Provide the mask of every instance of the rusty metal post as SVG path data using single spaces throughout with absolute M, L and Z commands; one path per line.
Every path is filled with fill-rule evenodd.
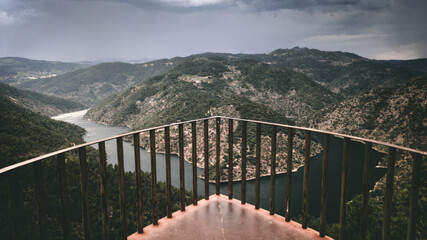
M 258 209 L 259 209 L 260 205 L 260 170 L 261 150 L 261 125 L 262 124 L 258 123 L 256 125 L 256 169 L 255 196 L 255 208 Z
M 185 211 L 185 188 L 184 169 L 184 147 L 183 124 L 179 124 L 178 126 L 179 136 L 179 161 L 180 181 L 180 207 L 181 211 Z
M 341 192 L 340 207 L 339 228 L 339 232 L 338 239 L 343 239 L 344 237 L 344 229 L 346 212 L 347 194 L 347 185 L 348 169 L 349 151 L 349 147 L 350 143 L 348 138 L 344 138 L 343 147 L 343 158 L 342 165 L 341 186 Z
M 192 174 L 193 184 L 192 182 L 193 188 L 193 205 L 197 205 L 197 141 L 197 135 L 196 122 L 191 122 L 192 132 Z
M 385 240 L 390 239 L 390 221 L 392 206 L 393 187 L 394 177 L 395 160 L 396 154 L 396 149 L 390 146 L 388 154 L 387 166 L 386 185 L 385 193 L 384 208 L 383 218 L 382 233 L 382 239 Z
M 81 195 L 82 211 L 83 220 L 84 232 L 85 240 L 92 239 L 91 230 L 90 231 L 89 215 L 88 194 L 88 189 L 87 185 L 88 175 L 87 168 L 86 151 L 86 147 L 80 147 L 79 150 L 80 173 L 80 175 Z
M 271 153 L 271 165 L 270 188 L 270 215 L 274 215 L 275 199 L 275 182 L 276 162 L 276 135 L 277 129 L 275 125 L 273 125 L 272 128 Z
M 103 234 L 103 238 L 104 240 L 108 240 L 109 238 L 109 223 L 108 218 L 109 220 L 108 207 L 107 187 L 106 170 L 106 160 L 107 162 L 105 147 L 105 142 L 101 142 L 97 145 L 99 146 L 99 151 L 100 159 L 99 157 L 100 177 L 100 188 L 101 198 L 102 214 Z
M 167 203 L 167 217 L 170 218 L 172 217 L 172 208 L 171 197 L 172 199 L 171 192 L 171 169 L 170 150 L 170 130 L 169 126 L 168 126 L 164 128 L 165 140 L 165 152 L 166 172 L 166 183 Z
M 419 154 L 414 154 L 413 158 L 414 158 L 413 162 L 412 171 L 412 179 L 411 184 L 410 201 L 409 212 L 408 225 L 407 240 L 411 240 L 415 239 L 416 222 L 418 210 L 418 195 L 420 182 L 421 162 L 421 155 Z
M 305 135 L 304 156 L 304 172 L 303 191 L 302 212 L 302 228 L 305 229 L 307 228 L 308 204 L 309 197 L 308 199 L 309 191 L 309 166 L 310 156 L 311 136 L 311 132 L 307 131 L 305 131 Z
M 124 165 L 123 144 L 123 138 L 119 136 L 116 140 L 117 148 L 118 170 L 118 177 L 119 197 L 120 211 L 121 233 L 121 239 L 127 239 L 126 222 L 126 207 L 125 200 L 124 179 Z
M 322 170 L 321 191 L 320 216 L 320 229 L 319 234 L 322 238 L 323 237 L 325 236 L 326 226 L 326 218 L 327 196 L 327 182 L 328 166 L 329 144 L 329 135 L 324 133 L 323 138 L 323 149 Z
M 23 226 L 21 208 L 20 189 L 16 174 L 16 170 L 8 173 L 7 174 L 8 193 L 9 199 L 9 204 L 11 223 L 11 227 L 12 239 L 15 240 L 19 240 L 23 239 L 22 233 L 22 229 L 26 229 Z
M 68 194 L 66 177 L 65 166 L 65 153 L 61 153 L 57 155 L 57 161 L 58 175 L 59 183 L 60 195 L 61 203 L 60 207 L 61 211 L 61 221 L 63 240 L 69 240 L 70 238 L 70 227 L 68 217 L 68 209 L 67 196 Z
M 151 169 L 151 180 L 152 200 L 152 211 L 153 225 L 158 225 L 158 206 L 157 185 L 157 181 L 156 160 L 156 145 L 155 134 L 155 130 L 150 130 L 150 149 Z
M 292 162 L 293 142 L 293 130 L 292 128 L 288 128 L 288 132 L 287 153 L 287 158 L 286 165 L 287 163 L 286 183 L 286 194 L 285 199 L 286 197 L 285 208 L 285 219 L 288 223 L 290 221 L 291 201 L 291 190 L 292 170 L 293 169 Z
M 40 239 L 47 239 L 46 216 L 45 205 L 45 201 L 44 182 L 42 168 L 42 162 L 38 162 L 34 163 L 34 169 L 36 181 L 36 190 L 37 208 L 37 212 L 39 223 Z
M 140 134 L 136 132 L 133 136 L 134 148 L 135 171 L 136 186 L 137 202 L 137 229 L 138 233 L 143 233 L 143 215 L 144 217 L 143 210 L 142 202 L 141 181 L 141 173 L 140 152 Z
M 241 191 L 241 203 L 244 204 L 246 203 L 246 174 L 247 154 L 247 123 L 246 121 L 242 121 L 242 147 L 241 151 L 242 159 L 242 172 Z
M 204 180 L 205 196 L 205 200 L 208 200 L 209 198 L 209 144 L 208 140 L 209 141 L 208 137 L 209 131 L 209 125 L 208 119 L 205 119 L 204 122 L 204 174 L 205 178 Z
M 220 118 L 216 118 L 216 166 L 215 164 L 216 172 L 216 195 L 219 195 L 220 193 L 220 174 L 219 170 L 220 162 L 220 128 L 221 120 Z
M 365 143 L 364 160 L 363 176 L 362 185 L 362 203 L 360 216 L 359 235 L 359 239 L 366 239 L 367 218 L 368 214 L 369 189 L 370 175 L 370 164 L 372 148 L 372 143 L 368 142 Z
M 233 120 L 229 118 L 228 125 L 229 130 L 228 135 L 228 179 L 228 198 L 231 199 L 232 199 L 233 191 L 232 185 L 233 179 Z

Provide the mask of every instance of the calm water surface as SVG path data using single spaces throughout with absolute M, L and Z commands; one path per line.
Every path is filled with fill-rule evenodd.
M 328 168 L 327 218 L 329 222 L 338 220 L 340 192 L 342 151 L 343 140 L 335 137 L 330 137 L 330 144 Z M 109 137 L 130 131 L 130 129 L 125 127 L 109 126 L 96 123 L 83 119 L 86 110 L 64 114 L 53 118 L 75 124 L 87 130 L 87 132 L 84 136 L 84 141 L 89 142 Z M 347 198 L 349 200 L 361 191 L 364 145 L 358 142 L 350 142 L 350 151 Z M 309 214 L 319 217 L 320 200 L 322 153 L 315 156 L 310 159 L 309 179 Z M 291 217 L 300 216 L 302 207 L 301 202 L 302 196 L 303 174 L 304 169 L 302 167 L 292 174 L 291 201 Z M 284 215 L 285 211 L 286 174 L 276 175 L 275 212 L 280 215 Z M 269 209 L 270 186 L 270 177 L 262 177 L 260 182 L 261 188 L 260 204 L 262 208 Z M 374 151 L 371 162 L 371 188 L 385 173 L 385 169 L 378 168 L 374 167 L 383 155 Z M 124 142 L 124 165 L 125 171 L 135 171 L 133 146 L 128 142 Z M 172 185 L 179 188 L 179 158 L 175 155 L 171 155 L 171 173 Z M 109 164 L 117 164 L 117 157 L 116 144 L 115 140 L 106 141 L 106 151 Z M 163 154 L 157 154 L 157 177 L 158 181 L 165 181 L 165 159 Z M 141 169 L 145 172 L 150 172 L 150 154 L 145 150 L 140 148 L 141 162 Z M 192 165 L 185 161 L 185 186 L 187 190 L 192 191 Z M 255 180 L 247 181 L 247 202 L 254 204 Z M 233 182 L 233 198 L 241 199 L 241 182 Z M 204 181 L 198 177 L 197 183 L 198 187 L 198 194 L 204 195 Z M 222 194 L 228 195 L 228 187 L 227 183 L 222 183 L 220 188 Z M 210 194 L 215 194 L 215 184 L 210 184 Z M 314 136 L 321 141 L 323 139 L 320 134 L 314 134 Z M 200 176 L 204 169 L 197 168 L 197 173 Z M 97 148 L 97 144 L 92 146 Z

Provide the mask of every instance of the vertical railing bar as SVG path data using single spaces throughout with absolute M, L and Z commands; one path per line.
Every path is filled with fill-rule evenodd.
M 133 134 L 134 150 L 135 172 L 136 187 L 137 201 L 137 229 L 138 233 L 143 233 L 143 216 L 144 216 L 142 203 L 141 180 L 141 170 L 140 149 L 140 134 L 138 133 Z
M 151 180 L 152 200 L 152 213 L 153 225 L 158 225 L 158 206 L 157 185 L 157 181 L 156 160 L 156 147 L 155 130 L 150 130 L 150 149 L 151 169 Z
M 88 194 L 88 189 L 87 185 L 88 175 L 87 168 L 86 151 L 86 147 L 80 147 L 79 150 L 80 175 L 81 195 L 82 212 L 84 229 L 84 235 L 86 240 L 91 239 L 91 235 L 89 219 L 89 215 Z
M 170 130 L 169 126 L 168 126 L 164 128 L 165 140 L 165 151 L 166 171 L 166 183 L 167 203 L 167 217 L 170 218 L 172 217 L 172 208 L 171 197 L 172 199 L 171 192 L 171 168 L 170 149 Z
M 256 172 L 255 199 L 255 208 L 258 209 L 259 209 L 260 205 L 260 170 L 261 150 L 261 125 L 260 123 L 256 123 Z
M 367 142 L 365 143 L 364 158 L 363 174 L 362 187 L 362 203 L 360 215 L 359 234 L 359 239 L 366 239 L 367 218 L 368 214 L 369 189 L 370 175 L 370 166 L 372 147 L 372 143 Z
M 109 235 L 108 206 L 107 188 L 106 169 L 106 160 L 107 162 L 105 147 L 105 142 L 103 141 L 98 144 L 99 148 L 99 152 L 100 158 L 99 157 L 100 177 L 100 188 L 101 198 L 102 212 L 103 234 L 103 238 L 104 240 L 108 240 L 109 239 Z
M 308 202 L 309 198 L 308 199 L 309 191 L 309 167 L 310 157 L 311 137 L 311 132 L 309 131 L 305 131 L 305 135 L 304 156 L 304 171 L 303 190 L 302 211 L 302 228 L 305 229 L 307 228 L 308 206 Z
M 344 229 L 346 213 L 347 193 L 347 184 L 348 172 L 349 150 L 350 144 L 348 138 L 344 138 L 343 143 L 343 158 L 342 163 L 341 184 L 341 191 L 340 206 L 339 227 L 339 232 L 338 239 L 344 239 Z
M 287 151 L 287 158 L 286 165 L 287 163 L 286 184 L 286 194 L 285 199 L 286 197 L 285 208 L 285 219 L 288 223 L 290 221 L 291 203 L 291 190 L 292 172 L 293 166 L 292 168 L 292 163 L 293 143 L 293 136 L 294 132 L 292 128 L 288 128 L 288 132 Z
M 119 136 L 116 140 L 117 148 L 118 171 L 118 173 L 117 171 L 118 177 L 119 196 L 120 212 L 121 234 L 121 239 L 126 239 L 127 237 L 126 224 L 126 209 L 125 200 L 124 179 L 124 165 L 123 144 L 123 138 Z
M 9 199 L 10 211 L 11 225 L 12 223 L 11 230 L 12 240 L 19 240 L 23 239 L 22 234 L 22 230 L 24 229 L 22 226 L 21 201 L 20 200 L 20 190 L 18 180 L 17 182 L 16 170 L 8 173 L 7 174 L 8 193 Z
M 233 191 L 232 185 L 233 179 L 233 120 L 229 118 L 228 125 L 229 130 L 228 135 L 228 179 L 228 198 L 231 199 L 232 199 Z
M 178 126 L 179 136 L 179 161 L 180 181 L 180 209 L 181 211 L 185 211 L 185 188 L 184 169 L 184 147 L 183 124 L 179 124 Z
M 246 203 L 246 175 L 247 155 L 247 123 L 246 121 L 242 121 L 242 147 L 241 151 L 242 159 L 242 172 L 241 191 L 241 203 L 244 204 Z
M 419 154 L 415 154 L 413 155 L 414 161 L 413 159 L 412 174 L 411 187 L 409 212 L 408 225 L 407 240 L 411 240 L 415 239 L 416 222 L 418 210 L 418 200 L 420 180 L 421 164 L 421 155 Z
M 220 162 L 220 126 L 221 120 L 220 118 L 216 118 L 216 162 L 215 166 L 216 172 L 216 195 L 219 195 L 220 193 L 220 174 L 219 170 Z
M 36 190 L 37 208 L 37 212 L 39 223 L 40 239 L 47 239 L 46 225 L 46 221 L 45 200 L 44 183 L 43 177 L 42 162 L 38 162 L 34 163 L 34 169 L 36 181 Z
M 191 122 L 192 134 L 192 176 L 193 184 L 192 182 L 193 188 L 193 205 L 197 205 L 197 141 L 197 135 L 196 122 Z
M 390 221 L 392 206 L 393 187 L 394 177 L 395 161 L 396 153 L 396 149 L 392 147 L 389 148 L 387 163 L 386 184 L 383 215 L 382 236 L 382 240 L 389 239 L 390 239 Z
M 325 236 L 326 226 L 326 219 L 327 197 L 327 183 L 328 169 L 329 147 L 329 135 L 324 133 L 323 138 L 323 149 L 322 168 L 322 172 L 321 189 L 321 193 L 320 214 L 320 229 L 319 234 L 322 238 L 323 237 Z
M 208 136 L 209 132 L 209 121 L 210 120 L 206 119 L 204 121 L 204 174 L 205 178 L 204 180 L 205 196 L 205 200 L 208 200 L 209 198 L 209 144 L 208 146 L 209 142 Z
M 271 164 L 270 193 L 270 215 L 274 215 L 275 199 L 275 182 L 276 162 L 276 135 L 277 129 L 275 125 L 273 125 L 272 127 L 272 131 L 271 150 Z
M 65 153 L 61 153 L 57 155 L 57 161 L 58 175 L 59 183 L 60 195 L 61 203 L 60 207 L 61 211 L 61 221 L 63 240 L 69 240 L 70 238 L 70 229 L 68 217 L 68 211 L 67 194 L 68 196 L 67 184 L 65 168 Z

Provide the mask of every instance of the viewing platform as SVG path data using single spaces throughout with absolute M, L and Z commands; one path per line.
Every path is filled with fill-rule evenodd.
M 391 239 L 391 219 L 393 215 L 393 194 L 396 160 L 405 155 L 411 159 L 410 187 L 408 213 L 406 230 L 408 239 L 415 239 L 420 187 L 421 164 L 425 159 L 427 152 L 369 139 L 314 129 L 253 120 L 216 116 L 187 121 L 130 132 L 63 149 L 5 167 L 0 169 L 0 175 L 5 183 L 0 186 L 7 189 L 7 196 L 3 196 L 3 206 L 7 206 L 9 218 L 5 224 L 10 234 L 10 239 L 31 239 L 23 234 L 23 229 L 36 228 L 34 239 L 61 238 L 65 240 L 76 239 L 128 239 L 132 240 L 149 239 L 313 239 L 332 239 L 327 235 L 343 239 L 366 239 L 369 227 L 381 228 L 382 239 Z M 373 145 L 384 149 L 385 170 L 382 221 L 373 226 L 368 223 L 370 182 L 373 178 L 371 171 L 373 158 Z M 353 223 L 346 222 L 349 185 L 349 180 L 356 171 L 351 167 L 350 152 L 355 150 L 353 141 L 364 145 L 359 151 L 364 154 L 355 160 L 361 165 L 355 182 L 360 188 L 361 203 L 357 217 L 358 233 L 347 234 L 346 226 Z M 197 161 L 191 161 L 191 171 L 185 171 L 184 137 L 191 140 L 191 159 L 203 159 L 203 175 L 216 178 L 210 189 L 209 177 L 198 184 Z M 267 141 L 261 137 L 271 135 L 268 145 L 271 150 L 267 156 L 269 177 L 268 184 L 261 184 L 261 145 Z M 335 146 L 328 144 L 339 138 L 342 142 L 339 158 L 338 178 L 327 179 L 333 174 L 330 151 Z M 286 180 L 276 185 L 277 152 L 286 150 Z M 141 170 L 140 140 L 147 140 L 149 144 L 149 162 L 144 162 L 151 167 L 150 175 Z M 164 140 L 164 166 L 158 170 L 165 173 L 165 182 L 160 184 L 157 177 L 157 167 L 161 166 L 156 154 L 158 144 L 155 138 Z M 327 232 L 327 208 L 338 208 L 336 236 Z M 312 138 L 316 134 L 321 141 L 322 154 L 316 167 L 310 157 Z M 176 144 L 180 164 L 175 169 L 171 169 L 171 130 L 177 134 Z M 115 142 L 117 157 L 117 166 L 107 165 L 106 144 L 109 140 Z M 303 161 L 300 178 L 292 175 L 295 151 L 302 151 Z M 23 192 L 33 195 L 34 199 L 30 204 L 37 205 L 35 212 L 23 211 L 22 196 Z M 233 164 L 242 171 L 242 178 L 233 196 Z M 123 140 L 133 139 L 134 155 L 131 159 L 124 154 Z M 124 159 L 134 162 L 135 174 L 125 174 Z M 254 180 L 246 179 L 249 162 L 254 168 Z M 70 198 L 70 193 L 80 196 L 81 210 Z M 278 127 L 287 137 L 285 142 L 277 142 Z M 220 167 L 227 170 L 226 182 L 220 180 Z M 172 189 L 171 170 L 179 180 L 176 187 Z M 311 213 L 317 217 L 318 226 L 308 221 Z M 191 176 L 191 187 L 185 187 L 186 174 Z M 81 212 L 81 216 L 72 218 L 70 211 Z M 248 145 L 254 152 L 254 158 L 248 157 Z M 51 207 L 53 195 L 57 196 L 56 207 Z M 280 187 L 283 200 L 275 200 Z M 214 165 L 209 165 L 209 153 L 214 157 Z M 304 148 L 295 148 L 298 137 Z M 338 186 L 338 195 L 327 195 Z M 106 188 L 114 185 L 118 188 L 115 192 Z M 35 191 L 20 191 L 28 188 L 29 183 Z M 91 150 L 90 145 L 97 145 L 98 151 Z M 220 144 L 221 136 L 229 147 Z M 20 181 L 24 174 L 31 180 Z M 37 219 L 29 220 L 37 210 Z M 240 149 L 234 146 L 235 141 L 241 143 Z M 50 172 L 51 177 L 45 180 L 44 175 Z M 115 199 L 116 205 L 109 203 L 109 199 Z M 184 131 L 184 126 L 191 127 L 191 131 Z M 221 192 L 220 184 L 228 188 Z M 253 188 L 246 187 L 250 180 Z M 28 169 L 35 171 L 28 176 Z M 221 127 L 229 130 L 222 133 Z M 197 124 L 201 130 L 197 134 Z M 314 190 L 319 194 L 314 198 Z M 249 200 L 249 192 L 254 196 Z M 309 178 L 316 175 L 316 169 L 318 178 Z M 198 156 L 198 150 L 203 157 Z M 228 192 L 227 196 L 220 194 Z
M 301 240 L 322 239 L 333 239 L 328 237 L 320 237 L 318 232 L 309 228 L 303 229 L 299 223 L 292 221 L 287 222 L 284 217 L 277 215 L 270 215 L 269 212 L 263 209 L 255 209 L 255 206 L 247 203 L 243 205 L 240 200 L 230 199 L 222 194 L 218 195 L 214 195 L 209 196 L 209 200 L 202 200 L 198 201 L 197 205 L 191 205 L 186 207 L 185 211 L 178 211 L 173 213 L 171 218 L 166 217 L 159 220 L 158 225 L 150 225 L 144 228 L 144 232 L 140 234 L 135 233 L 128 237 L 128 240 L 165 239 L 183 240 L 190 239 L 247 239 L 297 239 Z

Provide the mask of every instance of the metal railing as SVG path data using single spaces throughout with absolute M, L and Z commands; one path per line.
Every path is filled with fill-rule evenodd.
M 66 210 L 69 206 L 67 200 L 67 187 L 65 167 L 65 153 L 78 149 L 79 155 L 81 198 L 84 232 L 85 239 L 90 239 L 91 234 L 88 205 L 88 175 L 86 155 L 86 147 L 91 145 L 98 144 L 99 154 L 100 186 L 103 231 L 104 239 L 109 239 L 109 217 L 108 198 L 106 191 L 106 154 L 105 141 L 116 140 L 117 145 L 120 218 L 122 239 L 127 239 L 124 178 L 123 137 L 133 137 L 136 181 L 137 209 L 138 213 L 137 224 L 137 233 L 143 233 L 143 216 L 141 182 L 140 133 L 149 132 L 151 168 L 151 181 L 152 223 L 157 226 L 159 216 L 157 188 L 156 163 L 156 130 L 164 130 L 166 173 L 166 189 L 167 197 L 166 201 L 167 217 L 172 218 L 171 195 L 171 146 L 170 127 L 178 126 L 178 137 L 180 197 L 180 210 L 185 212 L 184 147 L 184 134 L 183 127 L 187 124 L 191 124 L 193 190 L 192 195 L 193 204 L 197 206 L 197 160 L 197 150 L 196 123 L 203 122 L 204 175 L 204 199 L 209 200 L 209 167 L 208 163 L 209 155 L 209 121 L 215 121 L 215 136 L 216 147 L 215 178 L 216 194 L 220 194 L 221 128 L 221 120 L 228 121 L 228 196 L 230 200 L 233 196 L 233 122 L 241 123 L 241 168 L 242 172 L 241 185 L 241 203 L 246 204 L 247 136 L 247 123 L 256 124 L 255 165 L 255 208 L 259 209 L 260 203 L 261 128 L 266 126 L 271 127 L 271 154 L 270 197 L 269 206 L 270 214 L 274 215 L 275 201 L 276 151 L 277 147 L 276 135 L 278 127 L 287 129 L 286 189 L 284 218 L 289 222 L 291 218 L 292 157 L 295 131 L 304 131 L 304 164 L 302 210 L 302 228 L 307 228 L 310 151 L 312 133 L 318 133 L 323 135 L 323 145 L 320 210 L 320 222 L 319 233 L 322 238 L 326 233 L 326 214 L 329 136 L 344 138 L 342 164 L 340 209 L 339 220 L 339 234 L 338 239 L 343 239 L 347 201 L 346 197 L 350 141 L 359 141 L 365 145 L 363 166 L 362 197 L 359 237 L 365 240 L 367 226 L 370 174 L 369 169 L 373 144 L 383 146 L 388 148 L 386 183 L 382 227 L 382 239 L 389 239 L 390 229 L 390 222 L 396 150 L 407 152 L 414 155 L 411 184 L 407 239 L 413 239 L 415 233 L 418 195 L 420 180 L 421 159 L 426 156 L 427 152 L 373 140 L 309 128 L 266 122 L 217 116 L 182 122 L 135 131 L 63 149 L 31 159 L 0 169 L 0 175 L 7 176 L 9 200 L 12 216 L 12 235 L 14 239 L 19 239 L 22 226 L 17 215 L 19 211 L 16 199 L 15 184 L 17 180 L 17 171 L 24 166 L 33 165 L 35 172 L 36 195 L 38 220 L 41 239 L 47 239 L 46 226 L 46 212 L 41 161 L 51 158 L 56 157 L 58 169 L 61 211 L 60 221 L 62 226 L 63 239 L 69 239 L 71 230 Z

